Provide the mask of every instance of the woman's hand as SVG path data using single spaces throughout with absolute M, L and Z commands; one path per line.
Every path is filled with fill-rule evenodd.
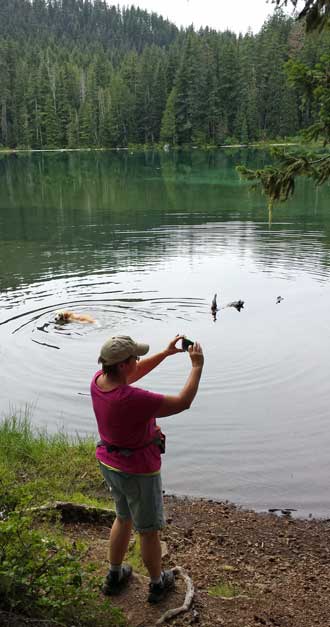
M 195 342 L 193 346 L 189 346 L 188 350 L 190 358 L 192 363 L 192 367 L 196 367 L 202 368 L 204 363 L 204 357 L 201 345 L 197 342 Z
M 185 352 L 181 349 L 183 348 L 178 348 L 176 347 L 176 343 L 180 340 L 182 340 L 184 336 L 182 335 L 177 334 L 174 339 L 170 342 L 168 346 L 165 350 L 165 352 L 168 356 L 171 355 L 178 353 Z

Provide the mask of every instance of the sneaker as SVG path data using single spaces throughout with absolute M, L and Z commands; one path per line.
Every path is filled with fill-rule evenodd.
M 110 571 L 106 577 L 102 589 L 103 594 L 107 596 L 114 596 L 120 593 L 127 583 L 132 574 L 132 567 L 129 565 L 123 565 L 122 568 L 122 573 L 119 579 L 119 573 Z
M 159 602 L 163 600 L 166 596 L 169 591 L 174 588 L 175 584 L 175 576 L 172 570 L 167 570 L 162 572 L 162 580 L 159 584 L 149 583 L 149 589 L 148 602 L 154 604 Z

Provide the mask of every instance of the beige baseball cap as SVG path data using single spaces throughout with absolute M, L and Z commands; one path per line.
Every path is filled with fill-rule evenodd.
M 136 357 L 145 355 L 149 350 L 149 345 L 135 342 L 130 336 L 115 336 L 108 339 L 101 348 L 100 355 L 98 361 L 105 365 L 110 366 L 123 361 L 129 357 L 134 356 Z

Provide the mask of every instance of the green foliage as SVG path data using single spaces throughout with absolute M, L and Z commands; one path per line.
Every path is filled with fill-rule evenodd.
M 51 528 L 46 525 L 41 526 L 32 517 L 33 507 L 55 500 L 67 500 L 93 506 L 110 507 L 108 492 L 101 478 L 95 458 L 95 444 L 92 440 L 72 439 L 62 433 L 49 436 L 45 430 L 33 430 L 27 416 L 4 419 L 0 425 L 0 610 L 35 619 L 52 620 L 61 625 L 94 626 L 103 626 L 106 612 L 108 627 L 119 627 L 125 623 L 120 611 L 100 599 L 100 580 L 93 575 L 95 568 L 92 564 L 84 565 L 85 547 L 64 540 L 60 523 L 54 526 L 53 517 Z
M 257 188 L 260 183 L 262 189 L 269 200 L 271 205 L 277 201 L 284 201 L 295 192 L 295 181 L 297 176 L 306 176 L 312 178 L 319 184 L 323 183 L 327 178 L 330 168 L 330 157 L 328 156 L 312 159 L 307 155 L 300 154 L 296 156 L 293 154 L 287 154 L 283 151 L 273 151 L 278 158 L 281 164 L 279 167 L 271 166 L 256 170 L 250 170 L 243 166 L 238 166 L 237 170 L 242 177 L 250 181 L 254 181 L 254 187 Z
M 35 529 L 32 518 L 19 512 L 11 512 L 7 519 L 0 522 L 0 609 L 6 611 L 36 618 L 59 621 L 64 624 L 87 625 L 104 625 L 104 611 L 107 616 L 107 626 L 113 627 L 125 624 L 120 612 L 99 601 L 99 581 L 93 576 L 92 568 L 85 569 L 82 565 L 83 547 L 63 541 L 47 530 Z
M 316 51 L 314 38 L 314 57 L 308 62 L 300 60 L 297 56 L 288 60 L 285 66 L 289 84 L 295 89 L 300 101 L 302 115 L 309 121 L 309 125 L 302 131 L 302 138 L 305 143 L 322 142 L 324 148 L 317 153 L 288 153 L 280 150 L 275 153 L 276 161 L 274 165 L 253 171 L 239 165 L 237 169 L 241 177 L 254 182 L 254 187 L 260 187 L 267 197 L 270 209 L 275 201 L 285 201 L 294 193 L 297 178 L 303 176 L 311 178 L 317 185 L 321 185 L 330 179 L 330 152 L 326 150 L 330 140 L 330 57 L 329 52 L 323 53 L 323 44 L 328 41 L 328 36 L 324 35 L 318 38 L 318 47 Z M 305 9 L 301 14 L 309 17 L 313 21 L 308 22 L 309 28 L 316 29 L 320 27 L 326 14 L 330 9 L 330 2 L 311 2 L 306 3 Z M 316 18 L 315 14 L 323 8 L 326 10 Z
M 309 96 L 301 95 L 301 83 L 292 77 L 295 71 L 291 65 L 292 80 L 288 84 L 285 63 L 299 64 L 301 72 L 328 51 L 330 37 L 325 35 L 320 43 L 309 44 L 292 19 L 277 11 L 263 26 L 260 33 L 238 36 L 231 32 L 216 32 L 208 28 L 195 31 L 192 27 L 180 31 L 172 24 L 160 17 L 134 7 L 119 9 L 104 2 L 88 0 L 53 1 L 0 0 L 0 145 L 16 149 L 126 147 L 130 144 L 149 145 L 164 142 L 174 145 L 222 145 L 229 136 L 237 142 L 247 143 L 295 134 L 301 129 L 318 123 L 317 110 Z M 309 77 L 310 88 L 313 93 L 315 77 Z M 301 107 L 303 97 L 307 106 Z
M 297 19 L 306 21 L 306 28 L 308 32 L 318 30 L 320 33 L 325 27 L 329 25 L 330 17 L 330 0 L 305 0 L 305 5 L 302 9 L 299 3 L 299 7 L 300 11 Z M 295 9 L 298 4 L 299 0 L 271 0 L 279 6 L 284 5 L 288 5 L 289 1 Z

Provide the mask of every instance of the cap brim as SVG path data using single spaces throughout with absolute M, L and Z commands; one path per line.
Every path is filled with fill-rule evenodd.
M 147 353 L 148 353 L 150 346 L 146 344 L 138 343 L 136 343 L 136 356 L 143 356 Z

